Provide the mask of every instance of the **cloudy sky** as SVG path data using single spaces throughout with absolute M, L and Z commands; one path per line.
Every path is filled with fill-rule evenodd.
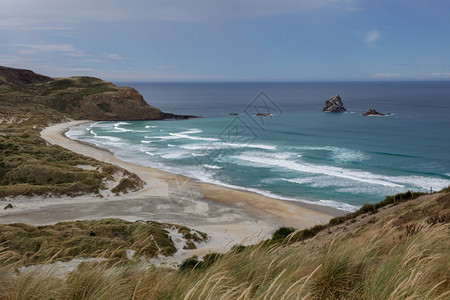
M 219 0 L 0 0 L 0 65 L 30 69 L 52 76 L 90 75 L 117 81 L 173 81 L 346 80 L 435 80 L 450 79 L 450 1 L 444 0 Z

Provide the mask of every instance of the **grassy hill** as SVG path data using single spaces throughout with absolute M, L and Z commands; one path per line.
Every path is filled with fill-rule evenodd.
M 22 109 L 31 108 L 31 112 L 35 114 L 37 109 L 50 109 L 68 116 L 74 119 L 97 120 L 144 120 L 163 119 L 165 114 L 158 109 L 148 105 L 140 94 L 134 89 L 127 87 L 118 87 L 111 83 L 97 78 L 89 77 L 72 77 L 66 78 L 54 79 L 40 83 L 28 84 L 6 84 L 0 85 L 0 108 L 16 108 L 21 107 Z
M 142 182 L 137 176 L 117 167 L 76 154 L 58 146 L 48 145 L 40 136 L 39 131 L 50 124 L 72 119 L 109 120 L 161 119 L 168 115 L 147 104 L 139 93 L 132 88 L 118 87 L 109 82 L 89 77 L 76 77 L 56 79 L 37 74 L 31 71 L 0 67 L 0 200 L 9 196 L 27 195 L 65 195 L 74 196 L 84 194 L 98 194 L 106 188 L 105 182 L 113 179 L 113 174 L 122 173 L 127 184 L 118 185 L 114 192 L 120 193 L 142 188 Z

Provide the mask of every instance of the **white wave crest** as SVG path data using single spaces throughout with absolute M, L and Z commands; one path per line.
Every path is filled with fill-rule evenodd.
M 313 201 L 301 200 L 301 202 L 331 207 L 340 210 L 349 212 L 353 212 L 359 209 L 360 207 L 345 203 L 331 200 L 325 200 Z
M 203 166 L 209 169 L 222 169 L 222 167 L 214 165 L 203 164 Z
M 125 132 L 133 132 L 134 130 L 123 128 L 119 126 L 126 125 L 131 125 L 130 123 L 124 122 L 119 122 L 114 124 L 113 125 L 113 126 L 116 131 Z
M 329 151 L 333 153 L 331 155 L 334 161 L 345 163 L 348 162 L 359 162 L 365 160 L 369 158 L 367 154 L 363 152 L 358 150 L 338 147 L 330 146 L 318 147 L 305 146 L 301 147 L 294 147 L 299 150 L 320 151 Z
M 215 138 L 203 137 L 195 136 L 191 136 L 187 134 L 183 133 L 169 133 L 170 136 L 182 139 L 182 138 L 187 139 L 193 140 L 208 141 L 219 141 L 219 139 Z
M 305 177 L 307 178 L 297 178 L 291 179 L 281 178 L 281 180 L 292 183 L 301 184 L 299 185 L 308 184 L 312 182 L 313 182 L 313 178 L 309 177 Z
M 253 148 L 267 150 L 275 150 L 278 148 L 277 147 L 273 145 L 257 144 L 253 144 L 231 143 L 226 143 L 215 142 L 211 143 L 205 144 L 200 144 L 180 145 L 179 147 L 184 149 L 193 150 L 200 150 L 217 149 L 238 148 Z
M 342 178 L 373 184 L 396 187 L 403 187 L 403 185 L 389 181 L 388 178 L 368 172 L 352 170 L 338 167 L 319 165 L 315 165 L 307 163 L 301 163 L 283 159 L 277 159 L 272 157 L 254 156 L 244 154 L 235 157 L 241 160 L 251 162 L 257 164 L 254 166 L 268 166 L 279 167 L 304 173 L 319 174 Z
M 110 136 L 95 136 L 95 139 L 108 140 L 106 141 L 115 142 L 121 142 L 122 140 L 121 138 Z

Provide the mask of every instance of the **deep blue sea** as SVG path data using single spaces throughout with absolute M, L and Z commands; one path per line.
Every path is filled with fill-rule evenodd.
M 284 199 L 318 203 L 350 211 L 364 204 L 383 200 L 385 196 L 409 190 L 420 191 L 438 190 L 450 185 L 450 82 L 304 82 L 300 83 L 120 83 L 137 89 L 150 104 L 166 112 L 197 115 L 204 118 L 176 121 L 99 122 L 73 128 L 66 134 L 71 138 L 91 143 L 109 149 L 120 159 L 189 176 L 203 181 L 240 188 Z M 322 113 L 325 100 L 336 94 L 340 94 L 348 113 Z M 369 107 L 392 115 L 381 117 L 361 117 Z M 270 116 L 257 116 L 256 113 L 270 113 Z

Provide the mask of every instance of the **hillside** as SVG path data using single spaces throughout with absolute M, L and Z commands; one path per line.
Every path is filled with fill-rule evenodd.
M 119 168 L 74 153 L 60 147 L 49 145 L 40 137 L 39 132 L 49 124 L 75 119 L 99 121 L 112 120 L 139 120 L 184 119 L 192 116 L 180 116 L 166 113 L 147 104 L 143 98 L 135 89 L 127 87 L 119 87 L 109 82 L 90 77 L 75 77 L 55 79 L 26 70 L 0 67 L 0 200 L 6 197 L 42 195 L 67 195 L 72 196 L 95 193 L 101 196 L 102 191 L 107 190 L 117 193 L 132 191 L 142 188 L 142 182 L 137 176 Z M 120 178 L 113 184 L 109 183 L 115 178 Z
M 143 255 L 154 256 L 155 244 L 146 250 L 117 239 L 109 227 L 97 230 L 108 252 L 98 254 L 98 258 L 110 257 L 108 259 L 82 263 L 75 272 L 65 273 L 36 268 L 13 275 L 10 269 L 29 263 L 30 259 L 50 263 L 60 259 L 67 260 L 67 251 L 59 252 L 46 261 L 59 247 L 53 233 L 70 224 L 63 224 L 35 228 L 19 224 L 3 228 L 3 247 L 0 251 L 0 299 L 28 299 L 32 294 L 35 299 L 153 299 L 447 299 L 450 294 L 450 196 L 448 189 L 441 192 L 409 199 L 410 195 L 405 193 L 402 201 L 384 205 L 375 211 L 346 216 L 347 221 L 336 225 L 328 224 L 313 237 L 294 243 L 292 239 L 298 232 L 287 235 L 283 229 L 278 230 L 272 239 L 253 246 L 235 246 L 229 253 L 223 254 L 210 253 L 201 259 L 194 257 L 183 262 L 177 270 L 160 267 L 149 267 L 138 254 L 133 257 L 127 256 L 124 251 L 131 247 Z M 24 247 L 10 242 L 5 236 L 20 238 L 25 230 L 36 237 L 33 243 L 40 243 L 24 257 L 17 254 Z M 135 228 L 136 224 L 111 220 L 107 220 L 100 225 L 114 224 Z M 49 245 L 52 238 L 53 249 L 44 257 L 34 254 L 46 249 L 43 245 Z M 70 257 L 80 256 L 81 248 L 71 246 Z M 173 253 L 174 249 L 171 242 L 167 240 L 165 249 L 172 249 L 167 254 Z M 83 226 L 88 231 L 93 229 L 91 222 Z M 85 252 L 84 257 L 92 257 L 93 251 Z M 125 245 L 112 252 L 111 247 L 121 245 Z M 147 230 L 159 230 L 163 238 L 166 233 L 157 228 Z M 13 245 L 9 250 L 5 245 Z
M 4 84 L 25 85 L 31 84 L 48 82 L 54 80 L 50 77 L 46 76 L 35 73 L 31 70 L 17 69 L 1 66 L 0 67 L 0 85 Z
M 181 115 L 176 115 L 164 112 L 148 104 L 136 90 L 130 87 L 119 87 L 110 82 L 91 77 L 79 77 L 59 78 L 55 79 L 26 70 L 9 68 L 0 66 L 0 119 L 6 120 L 12 111 L 27 111 L 33 114 L 37 113 L 36 109 L 50 109 L 64 114 L 68 117 L 78 120 L 109 121 L 124 120 L 153 120 L 193 118 L 195 116 Z

